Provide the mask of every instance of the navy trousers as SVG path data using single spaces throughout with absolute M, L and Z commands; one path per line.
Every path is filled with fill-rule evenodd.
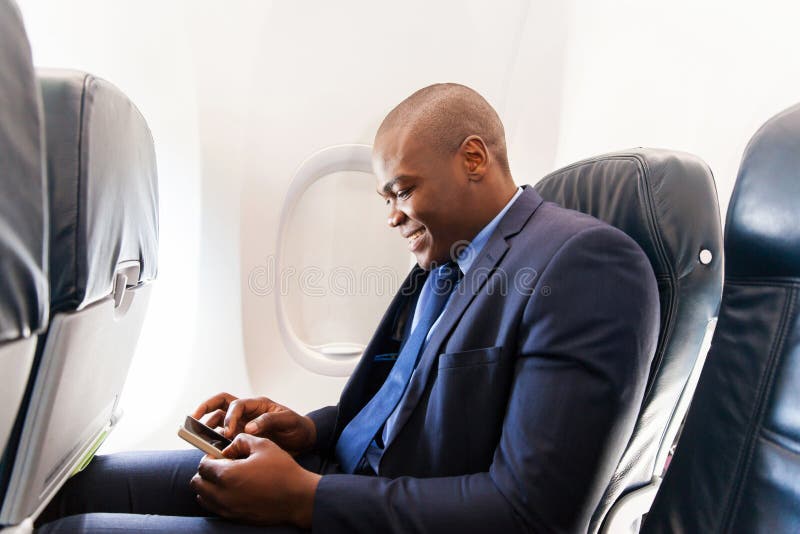
M 70 479 L 37 520 L 36 533 L 117 532 L 172 533 L 177 532 L 220 533 L 240 533 L 299 534 L 307 531 L 291 526 L 262 527 L 237 523 L 215 516 L 200 506 L 188 485 L 204 453 L 196 450 L 178 450 L 180 451 L 128 452 L 96 457 L 85 470 Z M 314 455 L 297 457 L 297 462 L 310 471 L 320 472 L 320 458 Z

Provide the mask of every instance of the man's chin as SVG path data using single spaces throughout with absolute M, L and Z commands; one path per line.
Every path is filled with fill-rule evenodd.
M 418 265 L 423 269 L 427 271 L 442 265 L 449 262 L 451 260 L 446 256 L 442 259 L 437 259 L 428 254 L 415 254 L 417 261 Z
M 426 270 L 430 270 L 434 263 L 433 259 L 430 255 L 425 252 L 421 251 L 414 254 L 418 264 L 422 269 Z

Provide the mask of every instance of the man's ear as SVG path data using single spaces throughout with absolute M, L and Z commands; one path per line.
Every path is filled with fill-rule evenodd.
M 462 157 L 465 172 L 468 176 L 470 181 L 481 181 L 488 171 L 490 155 L 485 143 L 478 135 L 471 135 L 466 138 L 460 146 L 459 153 Z

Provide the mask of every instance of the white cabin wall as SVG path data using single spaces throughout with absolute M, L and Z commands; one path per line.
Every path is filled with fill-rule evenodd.
M 717 183 L 723 220 L 744 147 L 757 128 L 773 115 L 800 101 L 800 40 L 797 32 L 800 4 L 786 0 L 743 1 L 739 0 L 674 1 L 638 0 L 577 0 L 571 5 L 570 34 L 565 73 L 558 146 L 557 166 L 593 155 L 634 146 L 647 146 L 683 150 L 697 154 L 710 165 Z

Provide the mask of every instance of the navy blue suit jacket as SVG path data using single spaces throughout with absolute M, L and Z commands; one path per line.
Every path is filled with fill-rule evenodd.
M 624 233 L 592 217 L 545 202 L 527 185 L 460 283 L 421 356 L 415 380 L 401 406 L 396 438 L 386 447 L 377 477 L 337 474 L 322 477 L 314 500 L 313 531 L 341 533 L 362 532 L 584 532 L 628 441 L 638 412 L 657 340 L 659 317 L 657 285 L 649 261 L 635 242 Z M 379 388 L 393 363 L 377 356 L 398 351 L 413 302 L 427 274 L 416 266 L 396 295 L 336 405 L 309 414 L 317 425 L 319 453 L 331 459 L 340 432 Z

